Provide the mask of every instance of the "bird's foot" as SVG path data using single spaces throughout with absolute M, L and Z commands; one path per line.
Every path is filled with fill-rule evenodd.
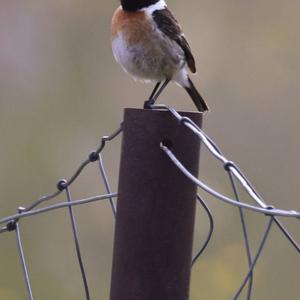
M 144 109 L 152 109 L 152 107 L 155 103 L 155 99 L 150 99 L 144 102 Z

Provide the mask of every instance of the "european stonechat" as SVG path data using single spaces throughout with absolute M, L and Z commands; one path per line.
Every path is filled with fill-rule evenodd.
M 123 68 L 128 73 L 138 80 L 156 82 L 155 87 L 150 96 L 148 101 L 145 102 L 144 108 L 151 108 L 160 94 L 170 81 L 174 81 L 186 90 L 199 111 L 203 112 L 208 110 L 207 105 L 193 84 L 188 74 L 188 67 L 192 73 L 196 73 L 195 61 L 189 45 L 183 33 L 179 24 L 172 13 L 168 8 L 164 0 L 121 0 L 121 5 L 115 12 L 112 19 L 112 47 L 114 56 L 116 60 Z

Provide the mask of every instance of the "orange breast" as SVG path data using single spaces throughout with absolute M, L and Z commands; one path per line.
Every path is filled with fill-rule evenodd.
M 115 12 L 112 19 L 112 38 L 116 37 L 120 33 L 122 33 L 122 36 L 126 41 L 128 45 L 132 45 L 137 43 L 143 39 L 146 33 L 152 30 L 151 25 L 146 14 L 142 11 L 134 12 L 128 12 L 124 11 L 120 6 Z

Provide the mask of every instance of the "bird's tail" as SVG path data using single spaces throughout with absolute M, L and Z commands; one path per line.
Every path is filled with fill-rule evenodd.
M 199 112 L 205 112 L 209 110 L 209 109 L 206 103 L 195 87 L 193 83 L 189 77 L 188 76 L 188 80 L 189 86 L 184 86 L 185 89 L 193 101 Z

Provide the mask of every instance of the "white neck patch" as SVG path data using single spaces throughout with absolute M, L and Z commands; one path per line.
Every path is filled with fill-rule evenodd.
M 156 3 L 145 8 L 141 9 L 141 11 L 145 11 L 147 14 L 152 15 L 153 12 L 157 10 L 162 10 L 166 8 L 167 6 L 164 0 L 161 0 Z

